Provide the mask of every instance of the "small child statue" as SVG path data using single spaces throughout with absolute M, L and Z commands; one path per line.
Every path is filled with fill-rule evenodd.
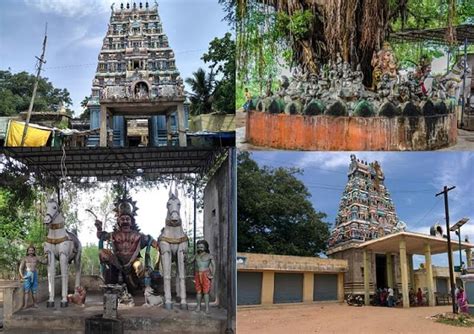
M 201 312 L 201 306 L 202 296 L 204 295 L 205 308 L 205 312 L 209 314 L 209 293 L 211 286 L 211 282 L 215 274 L 215 264 L 213 256 L 209 253 L 209 243 L 205 240 L 199 240 L 197 243 L 197 254 L 192 257 L 190 263 L 195 262 L 195 284 L 197 303 L 196 312 Z
M 20 277 L 23 282 L 24 294 L 24 303 L 23 308 L 27 308 L 28 304 L 28 298 L 30 290 L 32 294 L 33 307 L 38 308 L 36 295 L 38 287 L 38 276 L 36 267 L 38 263 L 47 264 L 47 258 L 41 259 L 36 256 L 36 250 L 34 246 L 30 245 L 27 250 L 27 254 L 21 261 L 19 269 Z M 25 271 L 25 266 L 26 268 L 26 274 Z

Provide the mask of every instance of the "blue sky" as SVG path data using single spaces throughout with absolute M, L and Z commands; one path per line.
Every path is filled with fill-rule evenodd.
M 457 187 L 449 193 L 449 205 L 451 226 L 464 216 L 472 219 L 461 230 L 462 239 L 467 234 L 472 243 L 474 238 L 474 152 L 422 152 L 418 153 L 410 152 L 354 152 L 358 159 L 370 162 L 376 160 L 380 162 L 386 178 L 385 183 L 392 196 L 397 214 L 407 225 L 409 231 L 429 234 L 429 227 L 438 222 L 445 227 L 444 204 L 442 196 L 435 197 L 435 194 L 443 190 L 443 185 Z M 311 200 L 315 209 L 328 214 L 327 221 L 333 226 L 340 199 L 347 180 L 347 174 L 351 152 L 305 152 L 271 151 L 266 152 L 254 151 L 252 157 L 260 166 L 285 167 L 299 167 L 305 171 L 299 177 L 305 184 L 312 195 Z M 433 262 L 438 265 L 447 265 L 447 255 L 436 255 Z M 423 261 L 423 257 L 415 257 L 415 265 Z M 454 259 L 456 266 L 459 262 L 457 253 Z
M 73 102 L 72 109 L 80 113 L 80 103 L 86 95 L 90 95 L 91 84 L 95 74 L 98 56 L 110 17 L 110 6 L 114 1 L 116 11 L 120 6 L 121 1 L 105 0 L 2 0 L 0 15 L 0 70 L 11 69 L 14 73 L 24 71 L 35 72 L 35 56 L 40 56 L 44 32 L 45 22 L 48 22 L 48 39 L 45 70 L 42 75 L 46 77 L 58 88 L 67 88 L 71 95 Z M 170 45 L 175 51 L 177 66 L 183 78 L 188 78 L 200 67 L 208 68 L 200 59 L 203 53 L 207 51 L 210 41 L 216 37 L 223 37 L 229 30 L 228 24 L 222 20 L 225 15 L 217 0 L 158 0 L 160 14 L 165 32 L 168 36 Z M 151 7 L 155 1 L 149 1 Z

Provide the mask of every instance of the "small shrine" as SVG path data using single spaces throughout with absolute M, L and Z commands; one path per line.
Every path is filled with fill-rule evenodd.
M 158 4 L 151 5 L 147 2 L 138 4 L 134 3 L 121 4 L 117 9 L 112 4 L 110 20 L 104 41 L 98 57 L 98 64 L 95 77 L 92 84 L 92 94 L 88 105 L 91 115 L 91 128 L 100 128 L 99 146 L 109 146 L 117 134 L 122 135 L 127 132 L 127 122 L 131 121 L 147 119 L 149 131 L 154 133 L 158 124 L 157 116 L 165 116 L 167 137 L 171 140 L 171 119 L 176 112 L 177 116 L 176 123 L 179 146 L 186 146 L 185 115 L 185 100 L 183 80 L 176 66 L 175 55 L 164 32 L 158 9 Z M 143 145 L 156 141 L 152 137 L 148 139 Z

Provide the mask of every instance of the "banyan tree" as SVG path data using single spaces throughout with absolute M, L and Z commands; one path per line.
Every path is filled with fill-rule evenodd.
M 245 81 L 252 74 L 264 80 L 273 80 L 272 64 L 278 60 L 285 60 L 293 66 L 297 65 L 310 73 L 319 73 L 321 66 L 331 60 L 336 60 L 339 55 L 355 70 L 359 63 L 364 74 L 364 84 L 370 86 L 372 73 L 371 61 L 374 51 L 379 50 L 394 28 L 395 21 L 397 29 L 403 29 L 411 16 L 416 18 L 417 22 L 427 23 L 428 19 L 452 25 L 455 12 L 454 0 L 421 0 L 412 6 L 439 6 L 439 13 L 430 12 L 424 13 L 422 8 L 416 13 L 410 9 L 409 0 L 237 0 L 236 18 L 237 22 L 238 46 L 237 60 L 240 80 Z M 453 38 L 453 30 L 449 29 L 452 35 L 447 37 Z M 426 17 L 419 17 L 415 15 L 423 15 Z

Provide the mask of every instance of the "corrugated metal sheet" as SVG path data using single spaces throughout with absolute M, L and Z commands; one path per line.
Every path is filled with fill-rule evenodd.
M 314 274 L 314 278 L 313 301 L 328 301 L 332 300 L 337 301 L 337 289 L 338 279 L 337 275 L 331 274 Z
M 303 274 L 293 273 L 275 273 L 274 282 L 274 294 L 273 303 L 297 303 L 303 301 Z
M 261 298 L 262 282 L 263 272 L 237 272 L 237 284 L 238 288 L 237 299 L 237 305 L 256 305 L 261 304 Z

